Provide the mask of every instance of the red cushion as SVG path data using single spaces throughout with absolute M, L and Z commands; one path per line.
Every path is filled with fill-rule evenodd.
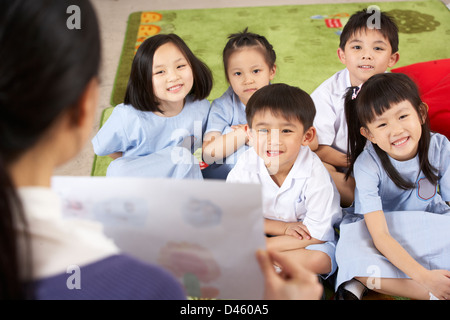
M 390 72 L 402 73 L 406 74 L 414 80 L 418 86 L 421 93 L 421 97 L 424 102 L 428 104 L 429 108 L 429 114 L 431 130 L 446 135 L 450 140 L 450 59 L 442 59 L 418 63 L 393 69 Z

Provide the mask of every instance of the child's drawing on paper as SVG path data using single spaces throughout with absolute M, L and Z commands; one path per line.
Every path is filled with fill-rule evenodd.
M 62 204 L 63 208 L 64 215 L 65 217 L 74 218 L 91 218 L 90 215 L 87 203 L 83 202 L 82 200 L 74 199 L 65 199 Z
M 184 206 L 182 215 L 184 220 L 189 224 L 196 227 L 209 227 L 217 225 L 221 223 L 222 210 L 215 204 L 208 200 L 203 200 L 191 198 L 185 206 Z
M 206 298 L 216 298 L 219 294 L 219 289 L 210 285 L 204 285 L 204 283 L 209 283 L 219 278 L 221 274 L 220 267 L 209 250 L 197 244 L 185 242 L 168 242 L 165 246 L 161 248 L 158 261 L 164 267 L 169 270 L 182 281 L 188 296 Z
M 109 198 L 109 199 L 96 203 L 93 209 L 96 218 L 106 224 L 113 225 L 117 225 L 126 224 L 136 226 L 144 226 L 149 210 L 146 200 L 138 198 Z
M 148 205 L 145 199 L 137 198 L 121 198 L 115 197 L 102 200 L 87 200 L 80 198 L 80 199 L 60 193 L 63 199 L 64 199 L 62 204 L 64 216 L 66 218 L 75 218 L 95 220 L 99 220 L 108 225 L 113 226 L 123 225 L 134 226 L 144 226 L 149 210 Z

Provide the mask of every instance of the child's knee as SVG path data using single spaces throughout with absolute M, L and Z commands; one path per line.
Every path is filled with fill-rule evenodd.
M 305 267 L 309 269 L 317 274 L 327 274 L 331 272 L 332 268 L 332 262 L 330 257 L 324 252 L 316 250 L 311 250 L 311 252 L 308 257 L 307 261 L 305 261 Z

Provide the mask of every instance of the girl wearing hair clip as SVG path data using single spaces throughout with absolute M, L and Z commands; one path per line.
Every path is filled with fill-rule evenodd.
M 340 226 L 340 237 L 336 251 L 338 270 L 336 285 L 339 297 L 356 298 L 361 299 L 366 287 L 382 293 L 416 299 L 450 299 L 450 238 L 448 234 L 450 227 L 450 208 L 447 203 L 450 199 L 450 143 L 444 135 L 430 132 L 426 104 L 422 102 L 416 84 L 404 74 L 384 73 L 375 75 L 365 82 L 359 92 L 355 89 L 347 92 L 345 105 L 348 124 L 349 147 L 348 154 L 350 165 L 347 177 L 353 174 L 356 182 L 354 207 L 348 208 L 348 212 Z M 356 290 L 358 286 L 365 289 Z

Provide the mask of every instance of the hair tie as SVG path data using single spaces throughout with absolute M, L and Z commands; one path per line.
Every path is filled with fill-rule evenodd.
M 354 86 L 356 87 L 351 87 L 353 88 L 352 99 L 352 100 L 356 99 L 357 96 L 361 88 L 361 86 Z

